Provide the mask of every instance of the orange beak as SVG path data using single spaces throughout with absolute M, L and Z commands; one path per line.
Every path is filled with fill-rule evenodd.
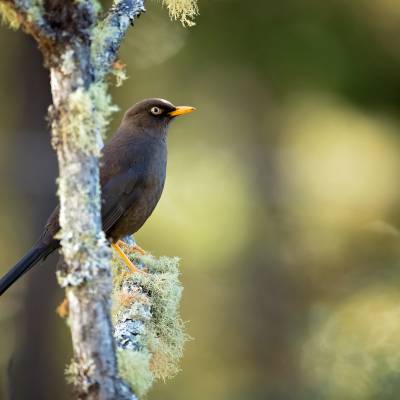
M 175 110 L 168 113 L 169 116 L 173 117 L 183 115 L 195 111 L 196 109 L 195 107 L 185 106 L 177 106 Z

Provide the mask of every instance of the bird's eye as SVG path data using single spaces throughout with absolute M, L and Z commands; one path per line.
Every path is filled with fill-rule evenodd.
M 161 108 L 157 107 L 152 107 L 150 111 L 153 115 L 159 115 L 164 111 Z

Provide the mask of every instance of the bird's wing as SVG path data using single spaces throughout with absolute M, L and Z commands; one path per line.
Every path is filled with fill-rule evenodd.
M 137 192 L 135 188 L 140 186 L 141 179 L 140 178 L 141 175 L 137 168 L 128 168 L 127 170 L 111 177 L 102 189 L 102 212 L 103 230 L 107 233 L 125 212 L 134 201 Z M 60 228 L 59 223 L 59 206 L 57 206 L 49 218 L 39 240 L 42 243 L 47 244 L 54 240 L 54 237 Z
M 138 174 L 137 168 L 129 168 L 129 169 L 119 174 L 112 177 L 107 183 L 102 190 L 102 214 L 103 230 L 107 233 L 122 216 L 125 212 L 135 200 L 135 197 L 139 191 L 135 190 L 140 186 L 141 182 L 140 174 Z
M 60 229 L 59 222 L 59 214 L 60 210 L 59 205 L 53 210 L 52 214 L 49 217 L 43 230 L 38 242 L 42 244 L 48 245 L 49 244 L 55 240 L 54 238 Z

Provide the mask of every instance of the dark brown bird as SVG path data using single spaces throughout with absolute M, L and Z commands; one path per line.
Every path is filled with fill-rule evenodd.
M 126 112 L 119 128 L 108 144 L 104 147 L 100 170 L 100 182 L 102 190 L 102 219 L 103 229 L 112 246 L 124 260 L 128 267 L 134 271 L 135 267 L 124 253 L 118 243 L 124 236 L 131 235 L 139 230 L 151 214 L 158 202 L 163 190 L 166 174 L 167 152 L 167 131 L 170 121 L 177 116 L 192 112 L 196 108 L 183 106 L 175 106 L 171 103 L 162 99 L 148 99 L 135 104 Z M 61 243 L 54 237 L 59 230 L 59 208 L 57 207 L 50 216 L 39 239 L 33 247 L 0 281 L 0 295 L 4 293 L 20 276 L 59 247 Z

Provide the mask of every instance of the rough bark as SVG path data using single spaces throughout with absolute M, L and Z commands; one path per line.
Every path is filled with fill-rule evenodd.
M 61 285 L 66 288 L 66 294 L 69 301 L 69 316 L 74 354 L 74 371 L 77 397 L 88 399 L 136 399 L 130 389 L 118 376 L 113 330 L 110 318 L 110 299 L 112 280 L 109 266 L 110 252 L 101 226 L 99 172 L 99 158 L 102 145 L 102 134 L 107 122 L 108 115 L 112 110 L 103 80 L 114 62 L 122 39 L 129 25 L 144 9 L 143 0 L 117 0 L 103 20 L 98 20 L 97 5 L 94 1 L 84 0 L 75 1 L 53 0 L 49 1 L 31 0 L 2 0 L 15 22 L 36 39 L 44 55 L 46 65 L 50 68 L 53 104 L 49 110 L 53 136 L 53 145 L 57 152 L 59 167 L 60 231 L 59 236 L 67 268 L 60 278 Z

